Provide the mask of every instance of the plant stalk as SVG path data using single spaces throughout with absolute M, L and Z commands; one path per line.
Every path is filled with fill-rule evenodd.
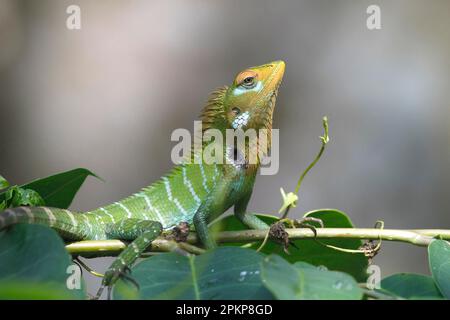
M 421 246 L 428 246 L 434 238 L 450 240 L 450 230 L 436 229 L 403 230 L 397 229 L 357 228 L 316 228 L 317 236 L 310 228 L 287 228 L 286 230 L 291 240 L 300 239 L 334 239 L 341 238 L 354 239 L 377 240 L 396 241 Z M 89 240 L 71 243 L 66 246 L 67 251 L 71 254 L 77 256 L 90 257 L 113 256 L 117 255 L 127 246 L 126 242 L 118 240 L 101 240 L 97 241 Z M 199 254 L 203 252 L 201 248 L 194 246 L 199 243 L 195 233 L 192 233 L 188 236 L 187 243 L 177 243 L 172 240 L 168 240 L 159 238 L 154 241 L 148 251 L 153 252 L 168 252 L 180 248 L 194 254 Z M 216 241 L 219 243 L 242 242 L 249 242 L 262 241 L 266 236 L 268 230 L 245 230 L 241 231 L 227 231 L 216 233 Z

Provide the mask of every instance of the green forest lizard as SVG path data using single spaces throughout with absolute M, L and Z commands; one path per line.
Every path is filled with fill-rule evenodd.
M 239 161 L 224 163 L 184 163 L 176 165 L 171 172 L 152 184 L 129 197 L 111 204 L 88 212 L 78 213 L 56 208 L 23 206 L 6 210 L 0 214 L 0 230 L 17 223 L 31 223 L 49 226 L 60 234 L 62 238 L 69 241 L 117 239 L 131 241 L 130 245 L 122 252 L 107 271 L 103 280 L 102 287 L 110 287 L 141 254 L 162 231 L 172 228 L 184 222 L 193 225 L 203 245 L 207 248 L 213 248 L 216 242 L 208 232 L 208 223 L 233 206 L 236 217 L 251 229 L 266 229 L 270 227 L 246 209 L 251 196 L 259 164 L 259 156 L 255 164 Z M 271 133 L 273 112 L 278 91 L 285 69 L 285 62 L 275 61 L 264 65 L 249 68 L 239 73 L 229 87 L 222 87 L 213 92 L 202 113 L 202 130 L 217 129 L 225 135 L 225 129 L 265 129 Z M 236 160 L 241 154 L 248 158 L 249 148 L 247 141 L 242 150 L 231 148 L 225 143 L 223 147 L 224 156 Z M 270 148 L 270 135 L 268 144 Z

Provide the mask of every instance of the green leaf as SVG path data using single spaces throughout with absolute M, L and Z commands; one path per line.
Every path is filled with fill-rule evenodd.
M 8 187 L 9 185 L 8 181 L 2 176 L 0 174 L 0 190 Z
M 45 205 L 45 202 L 39 194 L 35 191 L 31 189 L 28 189 L 18 188 L 16 196 L 12 199 L 12 206 L 15 207 L 26 205 L 27 206 L 41 206 Z
M 42 283 L 33 283 L 20 281 L 16 281 L 6 282 L 0 281 L 0 300 L 66 300 L 81 299 L 81 298 L 58 285 Z
M 165 253 L 146 259 L 132 268 L 132 276 L 139 284 L 140 290 L 139 295 L 141 299 L 201 299 L 205 300 L 214 299 L 271 299 L 272 295 L 262 284 L 260 276 L 260 264 L 265 256 L 252 250 L 233 247 L 221 247 L 198 256 L 182 256 L 176 253 Z M 119 300 L 130 296 L 129 285 L 120 280 L 114 290 L 114 297 Z
M 448 299 L 450 299 L 450 244 L 448 241 L 440 240 L 433 240 L 428 247 L 429 263 L 431 272 L 435 282 L 441 293 Z
M 270 241 L 264 247 L 261 252 L 268 254 L 275 253 L 281 256 L 289 262 L 303 261 L 318 266 L 322 265 L 331 270 L 340 271 L 351 274 L 358 282 L 364 282 L 368 276 L 366 272 L 368 264 L 367 258 L 362 254 L 349 253 L 340 251 L 326 247 L 313 239 L 301 239 L 292 241 L 299 248 L 297 249 L 291 246 L 289 249 L 290 255 L 286 254 L 282 249 L 281 245 Z M 319 218 L 324 222 L 325 227 L 336 228 L 353 228 L 353 224 L 345 213 L 335 209 L 322 209 L 309 212 L 304 216 Z M 244 225 L 234 216 L 228 216 L 213 223 L 212 228 L 212 232 L 228 230 L 244 230 L 249 228 Z M 362 245 L 362 241 L 357 239 L 345 239 L 319 239 L 322 243 L 348 249 L 357 249 Z M 257 215 L 264 221 L 269 224 L 278 221 L 278 217 L 266 215 Z M 240 243 L 224 244 L 227 245 L 244 245 L 241 241 Z M 258 242 L 251 247 L 257 248 L 262 242 Z M 312 224 L 317 226 L 314 222 Z
M 70 257 L 66 251 L 62 240 L 54 230 L 40 225 L 32 225 L 20 224 L 0 233 L 0 289 L 0 298 L 29 298 L 36 297 L 43 298 L 47 296 L 43 290 L 51 289 L 52 290 L 47 297 L 50 298 L 57 292 L 62 293 L 60 298 L 69 297 L 73 299 L 85 299 L 84 285 L 80 277 L 81 288 L 70 290 L 66 283 L 73 274 L 68 272 L 73 264 Z M 23 295 L 18 294 L 23 290 Z
M 30 206 L 44 206 L 45 203 L 41 196 L 35 191 L 31 189 L 24 189 L 17 186 L 13 186 L 6 191 L 5 196 L 5 203 L 7 207 Z
M 272 255 L 265 258 L 262 264 L 261 271 L 261 276 L 266 287 L 273 293 L 276 298 L 284 300 L 358 300 L 362 298 L 362 292 L 357 283 L 350 275 L 340 272 L 330 271 L 312 266 L 302 262 L 291 265 L 287 261 L 276 255 Z
M 68 208 L 80 187 L 87 177 L 90 175 L 98 178 L 95 174 L 88 170 L 83 168 L 79 168 L 53 175 L 45 178 L 35 180 L 19 187 L 23 189 L 30 189 L 36 191 L 41 196 L 44 201 L 46 206 L 60 208 Z M 0 193 L 0 203 L 6 199 L 6 192 Z
M 408 299 L 428 299 L 432 298 L 437 299 L 442 299 L 442 296 L 439 291 L 432 277 L 426 275 L 407 273 L 398 273 L 400 274 L 395 274 L 382 279 L 381 284 L 381 288 L 397 296 L 402 297 Z

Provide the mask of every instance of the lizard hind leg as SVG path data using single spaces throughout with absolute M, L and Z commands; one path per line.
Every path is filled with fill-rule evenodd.
M 99 299 L 105 287 L 108 287 L 108 299 L 110 296 L 111 288 L 120 277 L 127 279 L 130 279 L 127 272 L 131 266 L 136 260 L 151 244 L 161 233 L 163 228 L 159 222 L 155 221 L 135 219 L 124 219 L 114 224 L 107 225 L 107 234 L 109 239 L 119 239 L 132 241 L 119 255 L 113 262 L 106 272 L 101 285 L 96 295 L 95 299 Z

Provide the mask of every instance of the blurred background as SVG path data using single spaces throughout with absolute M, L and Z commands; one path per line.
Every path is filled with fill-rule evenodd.
M 276 212 L 281 204 L 279 189 L 293 190 L 299 174 L 315 156 L 320 146 L 321 117 L 329 116 L 331 141 L 322 159 L 305 180 L 301 190 L 299 206 L 290 212 L 298 216 L 309 210 L 326 207 L 338 208 L 348 213 L 357 227 L 372 227 L 377 219 L 385 220 L 385 228 L 450 228 L 450 125 L 450 38 L 450 1 L 369 1 L 260 1 L 76 1 L 46 0 L 34 1 L 0 0 L 0 173 L 11 182 L 18 184 L 77 167 L 86 167 L 105 179 L 105 183 L 90 177 L 71 206 L 72 210 L 89 210 L 122 198 L 151 183 L 171 167 L 170 152 L 175 143 L 170 141 L 170 133 L 178 127 L 191 130 L 211 89 L 230 83 L 240 69 L 278 59 L 286 60 L 287 68 L 274 117 L 274 128 L 280 128 L 280 170 L 276 176 L 259 176 L 250 206 L 256 212 Z M 426 249 L 399 243 L 383 242 L 382 252 L 374 259 L 384 276 L 400 271 L 428 273 Z M 81 7 L 81 31 L 66 28 L 67 8 L 71 3 Z M 368 30 L 366 9 L 372 3 L 381 7 L 381 30 Z M 103 271 L 112 259 L 89 260 L 90 265 Z M 87 275 L 89 292 L 95 292 L 99 281 Z

